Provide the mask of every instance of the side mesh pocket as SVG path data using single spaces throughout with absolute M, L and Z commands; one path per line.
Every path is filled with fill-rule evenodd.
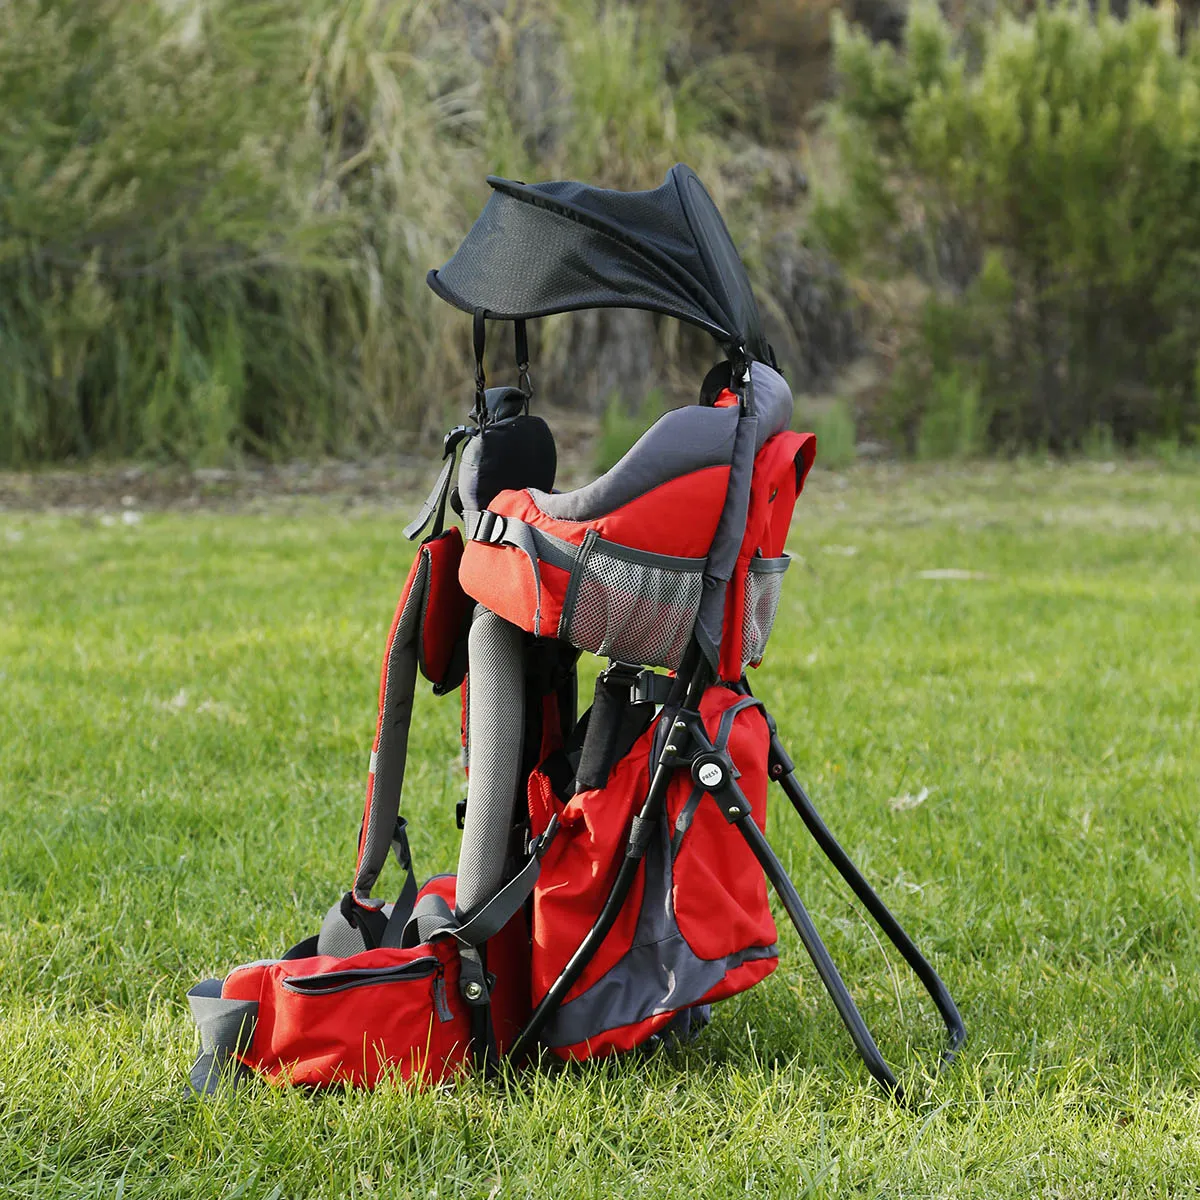
M 777 558 L 755 557 L 749 561 L 745 582 L 745 600 L 742 625 L 743 645 L 742 657 L 745 664 L 760 662 L 776 618 L 781 594 L 783 577 L 791 561 L 791 557 L 785 554 Z
M 557 635 L 579 648 L 625 662 L 677 669 L 693 629 L 702 594 L 702 575 L 706 560 L 654 554 L 607 541 L 591 530 L 585 538 L 571 576 Z

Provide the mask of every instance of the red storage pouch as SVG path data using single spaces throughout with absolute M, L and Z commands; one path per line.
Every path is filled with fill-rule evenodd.
M 453 668 L 460 669 L 455 651 L 465 632 L 467 619 L 472 603 L 460 585 L 458 575 L 463 552 L 462 534 L 456 526 L 422 544 L 410 576 L 424 577 L 424 593 L 421 602 L 417 648 L 418 664 L 422 674 L 441 691 L 447 691 L 461 683 L 461 677 L 447 678 Z M 418 567 L 422 559 L 428 560 L 423 573 Z M 465 668 L 465 655 L 460 665 Z
M 459 991 L 460 962 L 458 944 L 449 935 L 411 948 L 381 947 L 346 957 L 320 955 L 251 964 L 234 969 L 221 984 L 219 999 L 237 1016 L 239 1010 L 253 1014 L 233 1057 L 279 1085 L 327 1086 L 345 1084 L 370 1088 L 387 1076 L 426 1083 L 441 1083 L 468 1068 L 471 1062 L 471 1014 Z M 529 1016 L 529 937 L 524 912 L 520 912 L 483 947 L 488 973 L 495 978 L 491 991 L 491 1018 L 498 1051 L 503 1054 Z M 418 899 L 434 892 L 454 907 L 454 875 L 434 877 L 421 890 Z
M 668 823 L 673 832 L 672 900 L 679 931 L 700 959 L 713 960 L 734 956 L 749 946 L 770 946 L 776 942 L 777 931 L 770 909 L 766 879 L 755 855 L 745 840 L 732 829 L 718 805 L 693 785 L 690 778 L 682 778 L 668 791 L 667 808 Z M 770 735 L 762 711 L 755 705 L 741 706 L 742 697 L 726 688 L 710 688 L 700 708 L 710 738 L 729 753 L 739 773 L 738 784 L 750 804 L 754 822 L 765 832 Z
M 715 801 L 683 771 L 676 771 L 668 787 L 665 810 L 649 840 L 632 885 L 613 926 L 543 1032 L 545 1043 L 562 1059 L 587 1059 L 632 1049 L 674 1023 L 679 1014 L 741 992 L 770 974 L 777 964 L 776 933 L 763 872 L 743 838 L 729 824 Z M 535 1002 L 545 995 L 596 921 L 609 895 L 627 846 L 631 822 L 646 800 L 661 716 L 613 766 L 604 787 L 577 793 L 562 803 L 544 766 L 530 776 L 528 794 L 531 833 L 536 834 L 557 817 L 561 829 L 544 857 L 534 892 L 532 989 Z M 765 824 L 769 733 L 755 699 L 716 685 L 707 690 L 699 707 L 706 731 L 716 747 L 729 752 L 756 823 Z
M 323 1086 L 345 1083 L 372 1088 L 386 1074 L 438 1082 L 466 1067 L 470 1040 L 470 1019 L 458 993 L 459 958 L 454 943 L 445 940 L 408 949 L 379 948 L 345 958 L 321 956 L 237 968 L 225 979 L 221 999 L 257 1002 L 257 1018 L 250 1046 L 237 1058 L 275 1083 Z

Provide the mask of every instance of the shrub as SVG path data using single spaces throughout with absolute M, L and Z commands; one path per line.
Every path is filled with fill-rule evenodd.
M 439 249 L 416 212 L 432 202 L 440 156 L 428 154 L 440 124 L 426 72 L 411 65 L 401 47 L 431 33 L 417 3 L 397 2 L 384 19 L 376 5 L 343 0 L 319 20 L 291 0 L 213 0 L 201 5 L 19 0 L 0 9 L 0 105 L 9 116 L 0 129 L 0 230 L 0 462 L 112 452 L 220 459 L 233 449 L 345 448 L 414 410 L 406 398 L 421 381 L 433 329 L 407 282 Z
M 924 299 L 900 333 L 897 366 L 881 419 L 911 450 L 964 453 L 967 446 L 1074 448 L 1101 425 L 1120 443 L 1190 437 L 1200 415 L 1197 360 L 1200 332 L 1200 52 L 1179 46 L 1169 15 L 1135 6 L 1124 21 L 1077 6 L 1042 8 L 1024 18 L 1003 14 L 983 28 L 970 58 L 936 8 L 921 3 L 911 11 L 903 55 L 841 25 L 835 39 L 841 92 L 831 114 L 844 170 L 843 192 L 822 201 L 815 219 L 829 243 L 870 280 L 914 274 L 924 284 Z
M 664 411 L 662 391 L 655 389 L 647 393 L 637 410 L 632 412 L 619 395 L 610 396 L 602 415 L 600 429 L 595 443 L 593 465 L 598 475 L 613 467 Z
M 817 465 L 824 468 L 839 470 L 852 465 L 856 457 L 857 436 L 855 420 L 848 403 L 838 398 L 826 406 L 803 414 L 798 425 L 815 433 L 817 438 Z

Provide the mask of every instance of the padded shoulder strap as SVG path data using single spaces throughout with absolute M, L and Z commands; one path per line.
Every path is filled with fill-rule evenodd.
M 400 903 L 416 894 L 404 823 L 399 814 L 417 672 L 419 626 L 430 566 L 428 554 L 418 553 L 411 569 L 391 626 L 381 672 L 377 729 L 371 757 L 352 897 L 354 904 L 366 908 L 380 908 L 383 902 L 370 899 L 370 892 L 392 848 L 408 876 Z

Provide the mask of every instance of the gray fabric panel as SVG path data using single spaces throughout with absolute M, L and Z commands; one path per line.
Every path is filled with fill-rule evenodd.
M 344 958 L 362 952 L 367 948 L 361 931 L 350 926 L 341 911 L 340 899 L 328 911 L 322 922 L 318 935 L 317 952 L 322 955 Z
M 374 772 L 362 858 L 354 883 L 354 894 L 361 899 L 367 898 L 390 852 L 397 821 L 404 776 L 417 670 L 417 636 L 429 570 L 429 556 L 420 550 L 420 565 L 405 601 L 388 656 L 378 752 L 373 758 Z
M 667 825 L 663 819 L 645 858 L 645 883 L 642 906 L 631 950 L 587 991 L 559 1008 L 542 1036 L 547 1045 L 558 1047 L 575 1045 L 600 1034 L 695 1002 L 722 979 L 727 971 L 745 962 L 777 955 L 777 946 L 751 947 L 721 960 L 700 960 L 679 932 L 673 908 L 673 865 Z
M 199 1095 L 209 1095 L 216 1091 L 222 1073 L 234 1052 L 244 1053 L 250 1048 L 257 1019 L 258 1005 L 257 1001 L 222 999 L 220 979 L 209 979 L 198 984 L 187 992 L 190 1011 L 201 1035 L 201 1053 L 189 1074 L 189 1085 Z
M 745 412 L 739 422 L 725 501 L 711 547 L 705 572 L 705 586 L 696 623 L 700 644 L 712 666 L 717 667 L 722 636 L 727 588 L 745 532 L 759 425 L 757 410 L 758 399 L 753 369 L 747 386 L 753 393 L 755 411 Z
M 588 485 L 573 491 L 554 494 L 531 490 L 534 501 L 543 512 L 558 519 L 583 521 L 602 516 L 668 481 L 695 470 L 728 464 L 731 459 L 737 422 L 737 409 L 693 406 L 667 412 L 651 427 L 613 468 Z
M 468 694 L 469 758 L 470 767 L 466 810 L 457 876 L 456 901 L 458 914 L 467 914 L 488 900 L 501 886 L 512 824 L 524 735 L 524 670 L 523 635 L 520 630 L 483 606 L 477 607 L 469 637 L 470 686 Z
M 566 520 L 591 520 L 608 513 L 665 482 L 692 471 L 732 462 L 738 409 L 692 406 L 665 413 L 612 469 L 593 482 L 573 491 L 554 494 L 531 490 L 534 501 L 547 515 Z M 770 437 L 790 426 L 794 399 L 783 376 L 764 364 L 755 362 L 750 368 L 758 415 L 755 451 Z
M 789 387 L 782 375 L 764 363 L 755 362 L 751 364 L 751 379 L 759 423 L 756 439 L 756 452 L 772 436 L 790 427 L 793 414 L 793 397 Z
M 552 1048 L 579 1044 L 610 1030 L 633 1024 L 663 1012 L 690 1005 L 721 981 L 727 971 L 748 961 L 777 956 L 777 947 L 750 947 L 723 960 L 708 961 L 697 958 L 679 933 L 662 942 L 636 947 L 586 993 L 561 1007 L 544 1039 Z

